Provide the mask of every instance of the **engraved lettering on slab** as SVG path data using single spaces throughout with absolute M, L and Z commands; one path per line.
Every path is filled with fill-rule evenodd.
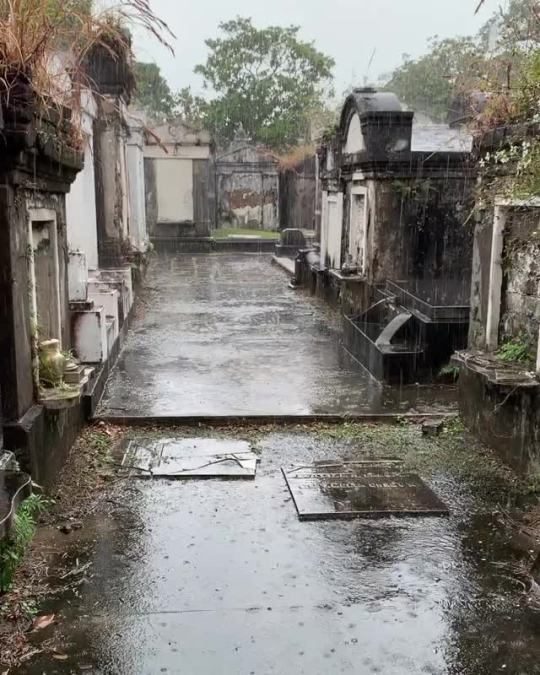
M 430 516 L 448 516 L 448 509 L 419 476 L 406 470 L 400 461 L 396 460 L 349 462 L 331 460 L 282 471 L 301 520 L 368 517 L 425 515 Z

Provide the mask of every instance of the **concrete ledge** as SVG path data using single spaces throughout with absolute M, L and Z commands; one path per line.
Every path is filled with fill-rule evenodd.
M 462 419 L 469 429 L 487 445 L 495 450 L 504 461 L 519 471 L 525 473 L 537 473 L 540 466 L 540 450 L 538 444 L 540 432 L 540 394 L 538 385 L 528 386 L 514 382 L 496 382 L 490 379 L 490 373 L 481 372 L 462 361 L 458 383 L 459 403 Z
M 83 406 L 79 404 L 73 407 L 55 411 L 46 409 L 39 405 L 33 405 L 21 419 L 4 425 L 5 448 L 13 452 L 23 471 L 30 474 L 33 480 L 46 487 L 54 483 L 73 444 L 84 422 Z
M 53 485 L 78 434 L 86 420 L 93 417 L 107 380 L 119 354 L 134 312 L 134 305 L 132 305 L 107 361 L 99 368 L 91 382 L 88 391 L 82 396 L 79 404 L 60 410 L 47 410 L 44 406 L 37 404 L 31 406 L 20 420 L 4 423 L 4 448 L 13 452 L 23 471 L 31 475 L 33 480 L 45 487 Z
M 151 425 L 174 426 L 197 426 L 202 424 L 210 426 L 238 426 L 254 424 L 263 425 L 277 424 L 281 425 L 314 424 L 320 423 L 339 424 L 346 422 L 365 422 L 398 423 L 403 421 L 420 422 L 427 420 L 450 420 L 456 418 L 457 412 L 443 413 L 428 413 L 364 413 L 340 415 L 336 414 L 316 414 L 280 415 L 265 414 L 257 415 L 215 415 L 171 416 L 128 416 L 98 415 L 95 420 L 123 426 L 147 426 Z
M 266 253 L 274 253 L 277 240 L 260 238 L 261 239 L 213 239 L 213 250 L 219 252 L 224 251 L 231 252 L 235 252 L 239 251 L 243 252 Z
M 151 241 L 156 252 L 161 253 L 171 252 L 184 253 L 239 252 L 266 253 L 274 253 L 277 240 L 261 238 L 253 239 L 215 239 L 211 237 L 188 237 L 184 238 L 166 237 L 152 237 Z
M 151 242 L 156 252 L 161 253 L 173 252 L 180 253 L 210 253 L 213 249 L 213 241 L 210 237 L 198 238 L 156 237 L 152 237 Z
M 132 321 L 135 309 L 135 302 L 131 307 L 129 312 L 123 324 L 119 335 L 106 361 L 102 366 L 97 368 L 94 376 L 86 392 L 82 397 L 82 402 L 85 419 L 92 419 L 102 396 L 107 381 L 115 364 L 124 342 Z

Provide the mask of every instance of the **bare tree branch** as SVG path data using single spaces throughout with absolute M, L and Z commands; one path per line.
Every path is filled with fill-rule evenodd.
M 478 5 L 475 11 L 475 13 L 476 15 L 484 4 L 486 0 L 480 0 Z

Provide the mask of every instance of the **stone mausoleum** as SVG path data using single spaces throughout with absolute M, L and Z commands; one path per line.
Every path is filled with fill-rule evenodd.
M 379 380 L 398 383 L 414 382 L 431 377 L 447 362 L 454 351 L 466 344 L 469 316 L 469 296 L 473 229 L 470 223 L 473 175 L 469 165 L 471 137 L 461 129 L 439 124 L 416 123 L 414 111 L 406 111 L 393 93 L 357 88 L 344 102 L 337 134 L 319 149 L 322 211 L 319 249 L 305 254 L 298 267 L 298 279 L 326 298 L 340 304 L 344 315 L 344 342 L 347 349 Z

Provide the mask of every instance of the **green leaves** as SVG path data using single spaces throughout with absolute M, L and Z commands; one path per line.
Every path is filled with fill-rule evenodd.
M 498 101 L 502 99 L 514 99 L 515 89 L 526 89 L 520 81 L 528 75 L 526 69 L 530 54 L 540 45 L 540 0 L 510 0 L 506 7 L 494 13 L 474 37 L 460 37 L 442 40 L 434 37 L 429 43 L 427 53 L 415 60 L 405 55 L 402 64 L 390 74 L 385 85 L 386 89 L 393 91 L 411 108 L 428 114 L 438 121 L 445 121 L 455 97 L 481 91 L 487 92 Z M 537 91 L 532 91 L 531 102 L 537 102 Z M 500 112 L 504 119 L 506 107 L 510 110 L 512 106 L 505 105 Z M 505 122 L 499 114 L 493 125 Z M 487 113 L 494 118 L 492 111 Z
M 465 84 L 465 79 L 470 80 L 480 73 L 484 57 L 481 48 L 472 38 L 465 37 L 441 40 L 431 39 L 429 52 L 415 60 L 405 55 L 403 64 L 393 72 L 385 86 L 386 89 L 392 91 L 412 109 L 429 114 L 438 121 L 445 121 L 455 95 Z
M 25 551 L 35 534 L 37 517 L 54 502 L 37 494 L 31 494 L 19 507 L 14 517 L 12 530 L 8 538 L 0 541 L 0 593 L 9 590 L 14 572 L 22 560 Z
M 175 100 L 167 82 L 162 75 L 159 67 L 153 63 L 136 62 L 134 65 L 134 70 L 137 86 L 137 90 L 135 96 L 135 103 L 152 117 L 155 121 L 159 121 L 172 115 L 174 108 Z
M 204 77 L 204 87 L 216 94 L 209 102 L 196 99 L 197 109 L 205 125 L 221 146 L 232 140 L 241 125 L 253 140 L 276 149 L 285 149 L 305 140 L 308 135 L 310 112 L 322 105 L 332 80 L 333 60 L 317 50 L 313 44 L 299 39 L 299 26 L 282 27 L 272 26 L 262 29 L 255 28 L 250 18 L 237 18 L 220 24 L 221 36 L 205 41 L 210 51 L 206 63 L 197 66 L 195 72 Z M 191 102 L 185 95 L 178 105 L 182 114 Z
M 515 362 L 527 364 L 532 364 L 533 360 L 533 352 L 530 338 L 523 334 L 518 335 L 518 336 L 508 340 L 502 344 L 497 353 L 498 357 L 503 361 L 511 362 Z

